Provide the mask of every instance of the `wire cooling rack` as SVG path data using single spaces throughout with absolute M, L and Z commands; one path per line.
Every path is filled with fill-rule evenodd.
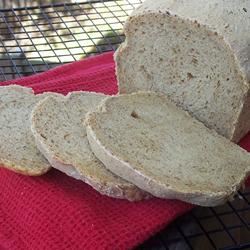
M 49 4 L 37 7 L 26 7 L 11 9 L 0 9 L 0 65 L 1 69 L 0 74 L 0 81 L 28 75 L 44 71 L 61 64 L 78 60 L 88 56 L 104 52 L 110 50 L 115 50 L 124 39 L 122 32 L 122 27 L 126 18 L 133 9 L 140 4 L 140 0 L 121 1 L 90 1 L 79 3 Z
M 78 60 L 85 57 L 116 49 L 124 39 L 122 32 L 123 23 L 132 10 L 140 4 L 141 0 L 95 1 L 88 1 L 84 2 L 57 4 L 50 4 L 39 6 L 5 9 L 0 9 L 0 81 L 21 77 L 41 72 L 62 64 Z M 195 249 L 199 250 L 222 249 L 226 250 L 237 249 L 250 249 L 250 190 L 239 192 L 239 196 L 234 202 L 230 202 L 223 206 L 214 208 L 196 208 L 188 214 L 175 221 L 168 227 L 136 249 L 169 249 L 178 250 Z

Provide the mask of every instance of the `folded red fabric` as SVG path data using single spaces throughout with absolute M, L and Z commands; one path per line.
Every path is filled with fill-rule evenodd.
M 84 183 L 73 179 L 53 169 L 44 176 L 36 177 L 22 176 L 0 167 L 0 249 L 22 250 L 41 249 L 59 250 L 66 249 L 130 249 L 140 244 L 167 225 L 177 217 L 189 211 L 193 206 L 180 201 L 170 200 L 153 199 L 136 203 L 106 197 L 101 195 Z M 113 54 L 111 52 L 55 68 L 44 73 L 24 78 L 1 83 L 1 85 L 16 84 L 33 88 L 36 93 L 47 91 L 59 92 L 64 94 L 74 90 L 79 90 L 101 92 L 107 94 L 117 94 L 117 88 L 113 58 Z M 243 147 L 250 150 L 250 136 L 246 136 L 242 142 Z

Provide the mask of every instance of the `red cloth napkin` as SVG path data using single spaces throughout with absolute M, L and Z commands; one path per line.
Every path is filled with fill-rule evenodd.
M 167 225 L 177 217 L 189 211 L 193 206 L 180 201 L 170 200 L 153 199 L 136 203 L 106 197 L 101 195 L 84 183 L 73 179 L 53 169 L 42 177 L 29 177 L 20 175 L 0 167 L 0 249 L 23 250 L 44 249 L 57 250 L 70 249 L 74 250 L 81 249 L 130 249 L 140 244 Z M 32 87 L 37 94 L 46 91 L 53 91 L 65 94 L 74 90 L 85 90 L 113 94 L 117 94 L 117 85 L 114 68 L 113 53 L 107 53 L 102 55 L 58 67 L 44 73 L 16 80 L 5 82 L 0 85 L 17 84 Z M 250 150 L 250 135 L 243 140 L 242 145 Z

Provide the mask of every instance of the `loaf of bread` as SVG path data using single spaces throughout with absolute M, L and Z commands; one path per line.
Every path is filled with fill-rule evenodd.
M 45 173 L 50 169 L 50 165 L 48 162 L 39 151 L 36 146 L 35 141 L 30 128 L 30 116 L 33 108 L 39 101 L 52 93 L 38 95 L 34 95 L 32 89 L 23 87 L 16 85 L 12 85 L 10 86 L 6 86 L 0 87 L 0 139 L 0 163 L 2 167 L 5 167 L 13 171 L 27 175 L 40 175 Z
M 116 67 L 120 93 L 129 93 L 141 90 L 150 90 L 167 94 L 173 101 L 209 127 L 231 140 L 236 142 L 250 130 L 250 98 L 249 93 L 250 71 L 250 1 L 244 0 L 146 0 L 131 16 L 127 21 L 124 28 L 126 37 L 126 41 L 121 45 L 115 55 Z
M 104 100 L 98 111 L 87 114 L 85 123 L 87 130 L 87 135 L 92 149 L 95 154 L 104 164 L 112 172 L 157 197 L 171 199 L 178 199 L 203 206 L 215 206 L 224 203 L 234 195 L 250 172 L 250 154 L 229 140 L 219 135 L 215 131 L 210 129 L 171 102 L 165 95 L 149 92 L 142 92 L 111 97 Z
M 108 196 L 123 199 L 127 199 L 133 201 L 140 200 L 151 196 L 134 185 L 111 173 L 94 155 L 90 149 L 86 135 L 86 129 L 84 125 L 85 114 L 89 111 L 93 111 L 101 100 L 105 98 L 105 95 L 86 92 L 73 92 L 65 96 L 49 97 L 41 101 L 35 108 L 32 113 L 32 131 L 36 140 L 37 146 L 53 167 L 61 171 L 74 178 L 81 180 L 90 185 L 99 192 Z

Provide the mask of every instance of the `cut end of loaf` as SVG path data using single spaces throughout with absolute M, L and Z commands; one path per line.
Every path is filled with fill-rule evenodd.
M 127 22 L 125 26 L 126 42 L 120 46 L 115 55 L 116 66 L 116 70 L 119 86 L 119 93 L 131 93 L 140 90 L 150 90 L 163 93 L 167 95 L 178 105 L 192 114 L 196 118 L 215 130 L 222 135 L 237 142 L 243 136 L 247 133 L 250 127 L 250 109 L 243 109 L 243 103 L 250 99 L 247 95 L 248 91 L 248 87 L 233 53 L 230 47 L 221 35 L 196 21 L 184 19 L 170 13 L 148 12 L 146 11 L 138 15 L 134 14 Z M 240 115 L 244 112 L 244 116 Z

